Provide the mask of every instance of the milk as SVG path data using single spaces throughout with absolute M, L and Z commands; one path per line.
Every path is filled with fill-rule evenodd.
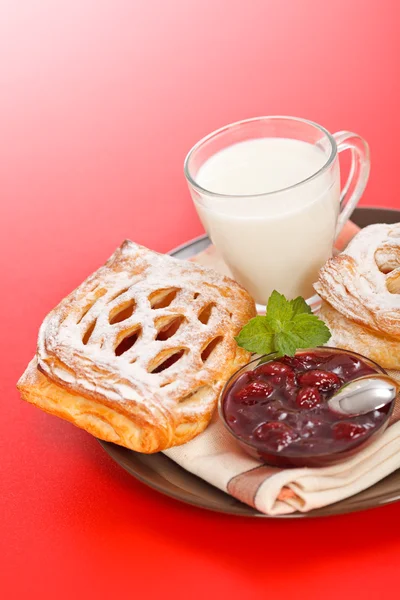
M 339 211 L 340 185 L 339 167 L 336 159 L 332 165 L 317 176 L 305 181 L 320 171 L 328 161 L 329 154 L 328 150 L 303 141 L 285 138 L 261 138 L 240 142 L 217 152 L 202 165 L 196 175 L 196 183 L 206 190 L 223 196 L 195 192 L 194 200 L 201 219 L 208 234 L 223 256 L 233 275 L 252 295 L 257 302 L 265 304 L 271 292 L 275 289 L 291 298 L 301 295 L 307 299 L 314 293 L 312 285 L 317 277 L 318 270 L 332 254 L 336 223 Z M 253 196 L 244 198 L 239 195 Z

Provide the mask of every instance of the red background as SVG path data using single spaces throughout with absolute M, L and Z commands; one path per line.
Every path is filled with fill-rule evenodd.
M 333 131 L 349 128 L 365 136 L 372 149 L 372 175 L 362 203 L 400 208 L 398 157 L 400 82 L 400 51 L 399 18 L 396 0 L 246 0 L 91 0 L 3 1 L 0 6 L 0 122 L 1 282 L 0 543 L 0 588 L 7 598 L 127 597 L 166 598 L 282 598 L 350 598 L 362 588 L 365 598 L 397 597 L 400 505 L 335 518 L 294 522 L 247 520 L 203 512 L 158 495 L 121 471 L 89 435 L 20 401 L 14 385 L 34 351 L 38 326 L 49 309 L 110 255 L 125 236 L 163 252 L 202 232 L 183 179 L 182 162 L 190 146 L 208 132 L 231 121 L 264 114 L 291 114 L 313 119 Z

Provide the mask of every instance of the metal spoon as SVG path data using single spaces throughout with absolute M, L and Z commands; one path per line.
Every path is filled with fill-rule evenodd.
M 328 407 L 333 411 L 343 416 L 359 416 L 379 409 L 383 407 L 394 400 L 398 392 L 398 385 L 393 379 L 386 375 L 382 374 L 376 374 L 358 378 L 342 386 L 332 397 L 328 402 Z

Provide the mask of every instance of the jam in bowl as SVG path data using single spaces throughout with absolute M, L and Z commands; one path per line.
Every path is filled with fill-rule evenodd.
M 248 453 L 270 464 L 280 466 L 322 466 L 341 461 L 364 447 L 386 428 L 394 406 L 395 400 L 380 409 L 363 415 L 351 417 L 339 415 L 330 409 L 327 402 L 341 386 L 357 378 L 369 375 L 386 374 L 380 366 L 363 356 L 337 348 L 322 347 L 298 351 L 294 357 L 279 357 L 276 353 L 253 360 L 233 375 L 224 388 L 219 403 L 220 415 L 226 427 Z

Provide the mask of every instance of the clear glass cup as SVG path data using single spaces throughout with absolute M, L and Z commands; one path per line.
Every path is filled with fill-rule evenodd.
M 356 134 L 343 131 L 332 135 L 321 126 L 305 119 L 290 117 L 272 116 L 244 120 L 219 129 L 201 140 L 192 148 L 185 159 L 184 170 L 193 201 L 207 233 L 221 254 L 235 279 L 247 289 L 258 304 L 265 305 L 271 292 L 276 289 L 290 298 L 300 295 L 309 299 L 314 293 L 312 284 L 316 281 L 318 270 L 332 254 L 335 239 L 350 216 L 366 187 L 370 168 L 369 150 L 366 141 Z M 348 178 L 341 190 L 338 154 L 347 149 L 351 150 L 351 165 Z M 225 153 L 222 167 L 220 151 Z M 266 187 L 260 179 L 267 178 Z

